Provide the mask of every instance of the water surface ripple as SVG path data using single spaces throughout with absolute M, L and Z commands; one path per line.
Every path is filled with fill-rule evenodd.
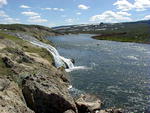
M 85 34 L 79 35 L 69 35 L 63 36 L 49 37 L 50 40 L 56 44 L 56 47 L 61 55 L 66 57 L 75 59 L 77 65 L 90 67 L 84 70 L 77 70 L 70 73 L 73 86 L 74 87 L 82 91 L 93 93 L 97 95 L 104 100 L 105 107 L 114 107 L 112 106 L 121 107 L 127 109 L 129 113 L 133 112 L 136 113 L 148 113 L 148 109 L 150 108 L 150 45 L 146 44 L 129 43 L 117 42 L 111 41 L 97 40 L 90 38 L 91 35 Z

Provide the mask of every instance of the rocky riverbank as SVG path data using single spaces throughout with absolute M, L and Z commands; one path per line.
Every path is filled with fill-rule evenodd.
M 34 45 L 26 41 L 19 38 L 14 34 L 18 33 L 25 34 L 21 36 L 25 38 L 32 36 L 36 38 L 41 41 L 45 43 L 51 44 L 52 43 L 43 38 L 47 35 L 43 34 L 45 33 L 49 36 L 54 35 L 59 35 L 53 32 L 46 28 L 33 26 L 31 27 L 26 26 L 22 26 L 23 31 L 18 31 L 17 32 L 17 27 L 20 29 L 20 25 L 16 27 L 15 31 L 14 29 L 5 30 L 1 30 L 0 35 L 0 113 L 123 113 L 120 109 L 113 108 L 104 110 L 101 109 L 102 104 L 101 100 L 96 97 L 96 96 L 85 94 L 78 97 L 73 98 L 70 94 L 68 88 L 70 84 L 69 79 L 69 75 L 65 71 L 63 67 L 57 68 L 54 65 L 54 61 L 52 56 L 47 50 L 40 47 Z M 11 27 L 7 27 L 7 29 L 9 28 Z M 34 27 L 33 29 L 32 31 L 32 27 Z

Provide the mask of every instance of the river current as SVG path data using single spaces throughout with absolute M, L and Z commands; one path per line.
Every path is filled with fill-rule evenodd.
M 68 35 L 51 37 L 47 38 L 52 41 L 56 46 L 56 48 L 61 55 L 67 58 L 73 58 L 75 61 L 75 66 L 85 66 L 84 69 L 77 70 L 70 72 L 71 80 L 73 87 L 81 91 L 97 95 L 103 100 L 105 108 L 110 107 L 120 107 L 126 109 L 128 113 L 150 113 L 150 44 L 144 44 L 117 42 L 113 41 L 97 40 L 91 38 L 91 35 L 87 34 L 80 34 L 78 35 Z

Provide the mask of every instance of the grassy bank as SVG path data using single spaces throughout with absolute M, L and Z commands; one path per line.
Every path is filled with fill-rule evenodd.
M 0 68 L 0 77 L 5 76 L 7 77 L 8 76 L 14 79 L 18 76 L 17 78 L 23 74 L 24 75 L 26 75 L 26 73 L 34 74 L 35 73 L 42 72 L 46 70 L 51 70 L 55 71 L 55 69 L 53 65 L 54 63 L 52 55 L 45 49 L 38 47 L 34 45 L 11 34 L 10 32 L 23 33 L 31 36 L 40 35 L 37 37 L 35 37 L 45 43 L 53 44 L 50 41 L 46 40 L 45 36 L 50 36 L 57 35 L 51 31 L 47 31 L 49 30 L 43 28 L 39 28 L 36 26 L 17 25 L 15 28 L 16 25 L 0 25 Z M 20 29 L 21 26 L 22 29 Z M 23 29 L 25 29 L 27 30 L 23 30 Z M 46 34 L 43 33 L 45 32 Z
M 83 25 L 76 25 L 66 26 L 54 28 L 55 31 L 58 31 L 62 33 L 70 33 L 77 34 L 81 33 L 92 34 L 97 34 L 91 38 L 102 40 L 108 40 L 124 42 L 129 42 L 144 43 L 149 44 L 150 42 L 150 20 L 146 20 L 144 21 L 131 22 L 121 23 L 116 23 L 110 24 L 112 23 L 106 23 Z

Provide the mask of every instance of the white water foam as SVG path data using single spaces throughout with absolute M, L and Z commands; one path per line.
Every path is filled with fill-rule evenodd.
M 92 69 L 92 68 L 84 66 L 74 66 L 73 68 L 65 69 L 67 73 L 68 72 L 69 72 L 77 70 L 87 70 Z

